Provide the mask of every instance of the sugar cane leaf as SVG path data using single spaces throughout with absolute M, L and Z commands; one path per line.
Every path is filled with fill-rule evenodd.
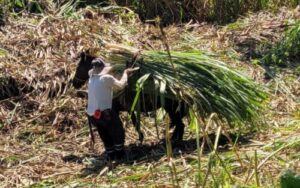
M 5 49 L 1 48 L 0 49 L 0 57 L 3 57 L 7 55 L 8 53 Z
M 140 94 L 144 85 L 148 78 L 149 78 L 150 74 L 146 74 L 144 75 L 137 80 L 136 87 L 136 94 L 132 105 L 130 111 L 130 116 L 131 116 L 135 108 L 140 96 Z

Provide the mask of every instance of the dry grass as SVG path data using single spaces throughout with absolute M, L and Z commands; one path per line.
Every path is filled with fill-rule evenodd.
M 26 187 L 30 186 L 51 187 L 103 187 L 107 186 L 130 187 L 173 187 L 169 165 L 176 167 L 176 182 L 182 187 L 195 187 L 198 172 L 195 134 L 189 129 L 185 134 L 185 143 L 173 148 L 174 156 L 171 163 L 166 157 L 164 144 L 158 143 L 152 118 L 144 118 L 143 122 L 146 139 L 144 145 L 139 147 L 135 145 L 137 136 L 129 122 L 126 131 L 126 148 L 128 152 L 128 163 L 104 165 L 102 153 L 104 148 L 98 138 L 93 152 L 89 146 L 89 134 L 84 113 L 86 100 L 78 97 L 76 91 L 68 84 L 76 65 L 76 56 L 84 49 L 106 50 L 100 45 L 104 42 L 127 44 L 143 49 L 163 49 L 159 28 L 149 25 L 143 25 L 134 17 L 129 17 L 110 15 L 106 19 L 100 11 L 86 10 L 78 13 L 77 18 L 67 18 L 50 16 L 42 17 L 25 15 L 16 19 L 12 17 L 0 31 L 0 49 L 5 49 L 0 52 L 0 77 L 4 80 L 9 76 L 13 76 L 22 94 L 0 100 L 0 187 Z M 287 72 L 280 74 L 277 79 L 269 81 L 263 80 L 263 69 L 243 62 L 244 47 L 236 48 L 237 44 L 253 40 L 258 44 L 277 41 L 281 39 L 282 27 L 287 19 L 299 19 L 299 14 L 296 10 L 292 11 L 283 10 L 275 16 L 264 12 L 241 19 L 234 25 L 219 27 L 207 24 L 189 24 L 179 27 L 172 26 L 165 29 L 169 45 L 173 50 L 188 49 L 205 49 L 221 55 L 219 57 L 236 67 L 243 70 L 253 78 L 269 87 L 272 94 L 270 101 L 270 109 L 265 115 L 267 124 L 260 132 L 248 137 L 248 143 L 242 142 L 235 147 L 227 143 L 227 147 L 221 145 L 217 152 L 221 159 L 217 158 L 206 149 L 201 158 L 201 176 L 203 181 L 206 173 L 208 177 L 206 186 L 214 186 L 232 184 L 231 177 L 237 185 L 253 186 L 257 184 L 255 177 L 249 178 L 255 166 L 255 151 L 257 151 L 258 165 L 258 180 L 261 186 L 278 186 L 278 177 L 282 169 L 289 167 L 299 172 L 300 131 L 299 93 L 300 89 L 299 78 Z M 161 121 L 159 126 L 160 138 L 163 138 L 165 121 Z M 230 178 L 221 166 L 222 162 L 230 173 Z M 209 173 L 208 164 L 212 166 Z M 9 85 L 2 84 L 6 89 Z M 122 114 L 124 120 L 127 114 Z

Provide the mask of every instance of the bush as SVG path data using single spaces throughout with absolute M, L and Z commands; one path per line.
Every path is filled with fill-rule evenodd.
M 289 29 L 285 32 L 285 35 L 282 41 L 281 41 L 273 48 L 270 51 L 262 60 L 263 65 L 274 65 L 282 67 L 286 67 L 299 60 L 300 54 L 300 21 L 298 21 Z
M 40 0 L 2 0 L 2 1 L 0 0 L 0 4 L 2 8 L 10 11 L 17 12 L 25 11 L 33 13 L 43 13 L 46 8 L 47 2 Z
M 284 5 L 291 6 L 296 6 L 299 4 L 300 0 L 256 0 L 252 1 L 246 0 L 163 0 L 126 0 L 128 1 L 120 0 L 116 0 L 117 4 L 123 6 L 128 6 L 132 9 L 139 14 L 140 18 L 144 21 L 148 19 L 153 19 L 158 16 L 161 18 L 163 24 L 170 24 L 176 22 L 186 22 L 192 19 L 199 22 L 204 21 L 216 21 L 220 24 L 234 21 L 239 16 L 248 12 L 249 11 L 256 11 L 267 8 L 277 8 Z

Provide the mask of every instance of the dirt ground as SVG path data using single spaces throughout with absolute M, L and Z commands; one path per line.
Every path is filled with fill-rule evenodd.
M 223 135 L 219 141 L 218 150 L 213 152 L 206 144 L 201 158 L 201 173 L 199 174 L 197 143 L 195 133 L 188 127 L 188 119 L 183 142 L 173 143 L 171 160 L 166 154 L 165 129 L 168 120 L 165 116 L 158 124 L 159 135 L 157 135 L 153 118 L 148 114 L 143 117 L 142 128 L 146 138 L 142 144 L 138 142 L 138 137 L 126 113 L 121 114 L 126 130 L 126 160 L 117 162 L 105 163 L 102 144 L 95 131 L 96 143 L 94 149 L 91 148 L 88 128 L 85 115 L 86 98 L 78 96 L 78 91 L 69 85 L 74 73 L 80 52 L 87 49 L 104 50 L 100 43 L 121 43 L 141 49 L 157 49 L 164 50 L 159 29 L 153 25 L 143 24 L 135 17 L 103 15 L 99 12 L 91 12 L 92 16 L 88 18 L 85 11 L 80 12 L 80 18 L 60 18 L 53 16 L 41 16 L 24 15 L 18 19 L 11 17 L 0 30 L 0 84 L 2 92 L 0 96 L 0 187 L 175 187 L 196 187 L 199 175 L 207 187 L 222 185 L 277 187 L 281 171 L 288 168 L 300 173 L 300 97 L 300 79 L 289 69 L 281 69 L 274 79 L 265 79 L 265 68 L 255 64 L 256 60 L 262 57 L 271 46 L 282 39 L 284 30 L 292 20 L 300 19 L 299 9 L 289 10 L 283 8 L 279 13 L 261 12 L 249 15 L 225 26 L 214 25 L 210 23 L 189 23 L 178 26 L 170 26 L 166 28 L 168 43 L 172 50 L 186 50 L 201 49 L 217 54 L 217 58 L 226 62 L 230 66 L 243 72 L 268 88 L 270 95 L 267 111 L 262 116 L 265 121 L 255 132 L 245 132 L 240 135 L 234 130 L 224 129 L 223 132 L 230 132 L 232 141 L 238 140 L 235 145 Z M 215 141 L 216 129 L 212 127 L 210 138 Z

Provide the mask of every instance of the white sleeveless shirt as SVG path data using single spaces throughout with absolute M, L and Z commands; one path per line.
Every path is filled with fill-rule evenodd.
M 122 79 L 118 80 L 111 75 L 107 74 L 90 74 L 90 76 L 88 84 L 88 104 L 87 111 L 88 115 L 92 116 L 94 114 L 95 110 L 100 109 L 101 111 L 112 108 L 113 90 L 113 88 L 120 89 L 124 88 L 126 86 L 127 82 L 127 74 L 123 73 Z

